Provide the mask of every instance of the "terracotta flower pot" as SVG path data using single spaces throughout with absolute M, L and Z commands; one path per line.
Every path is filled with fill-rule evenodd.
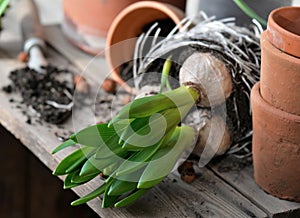
M 106 59 L 109 65 L 112 70 L 112 76 L 115 81 L 124 86 L 125 82 L 119 77 L 119 69 L 120 65 L 129 61 L 133 59 L 134 45 L 135 47 L 136 39 L 143 31 L 143 28 L 148 25 L 158 20 L 165 19 L 170 19 L 175 23 L 173 24 L 178 24 L 184 16 L 184 12 L 180 9 L 174 6 L 169 4 L 151 1 L 143 1 L 135 3 L 129 6 L 119 13 L 112 23 L 107 36 L 106 53 Z
M 272 12 L 269 17 L 268 24 L 268 29 L 263 34 L 261 38 L 262 55 L 261 74 L 261 94 L 264 99 L 271 104 L 280 109 L 293 114 L 300 115 L 300 46 L 300 7 L 283 7 L 285 8 L 280 8 Z
M 267 192 L 280 198 L 297 201 L 300 201 L 300 184 L 299 186 L 300 177 L 300 117 L 283 111 L 274 107 L 263 99 L 260 93 L 260 84 L 258 83 L 253 88 L 251 94 L 251 100 L 253 115 L 253 152 L 254 174 L 255 181 Z
M 253 113 L 253 152 L 254 174 L 256 182 L 266 191 L 275 196 L 285 199 L 300 201 L 300 138 L 300 36 L 300 7 L 287 7 L 274 10 L 269 17 L 267 30 L 262 34 L 261 41 L 261 48 L 262 52 L 261 63 L 261 77 L 260 84 L 255 85 L 251 94 L 251 101 Z
M 108 30 L 113 20 L 118 14 L 122 10 L 126 7 L 133 3 L 137 2 L 142 0 L 63 0 L 63 8 L 64 18 L 62 28 L 64 32 L 71 42 L 78 46 L 82 49 L 92 54 L 96 54 L 105 48 L 105 39 L 107 35 Z M 157 1 L 170 3 L 184 9 L 185 5 L 185 0 L 178 0 L 174 1 L 170 0 L 157 0 Z

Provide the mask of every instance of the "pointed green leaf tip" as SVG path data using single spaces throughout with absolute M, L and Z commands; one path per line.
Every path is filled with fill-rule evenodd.
M 72 146 L 76 144 L 76 142 L 71 139 L 70 139 L 66 141 L 53 150 L 52 153 L 53 154 L 57 153 L 57 152 L 62 150 L 68 147 Z
M 85 203 L 99 196 L 105 192 L 105 190 L 109 184 L 105 183 L 103 183 L 103 184 L 92 192 L 85 196 L 72 202 L 71 205 L 74 206 L 80 205 Z
M 0 16 L 2 16 L 7 8 L 9 4 L 10 0 L 1 0 L 0 3 Z M 0 19 L 1 21 L 1 17 Z
M 63 159 L 56 168 L 52 174 L 57 176 L 60 175 L 64 175 L 72 172 L 78 169 L 79 168 L 81 168 L 82 164 L 86 161 L 89 154 L 89 153 L 93 151 L 93 148 L 86 147 L 79 149 L 78 149 Z
M 115 203 L 114 207 L 118 208 L 121 207 L 127 206 L 131 204 L 137 200 L 146 193 L 149 189 L 139 189 L 137 190 L 133 193 L 116 203 Z

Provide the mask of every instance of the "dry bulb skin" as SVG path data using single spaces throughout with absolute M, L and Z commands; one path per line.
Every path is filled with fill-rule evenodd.
M 232 91 L 232 80 L 231 76 L 230 71 L 226 66 L 224 62 L 220 60 L 210 53 L 203 53 L 199 52 L 193 54 L 187 58 L 180 69 L 179 76 L 180 84 L 192 83 L 196 85 L 201 92 L 201 100 L 198 104 L 199 106 L 208 107 L 221 104 L 231 95 Z
M 203 129 L 202 127 L 199 131 L 198 143 L 197 141 L 194 151 L 194 153 L 200 156 L 202 155 L 204 149 L 208 149 L 212 150 L 215 154 L 215 156 L 219 156 L 224 154 L 229 148 L 232 143 L 231 135 L 230 131 L 223 118 L 217 115 L 213 115 L 215 116 L 204 118 L 204 122 Z M 221 142 L 219 145 L 215 143 L 214 139 L 219 137 L 220 135 L 222 138 Z M 212 130 L 212 126 L 217 127 Z

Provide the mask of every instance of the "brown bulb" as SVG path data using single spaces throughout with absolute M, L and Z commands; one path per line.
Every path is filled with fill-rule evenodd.
M 110 93 L 115 94 L 116 92 L 116 82 L 113 80 L 109 78 L 108 78 L 104 80 L 101 86 L 102 89 L 108 93 Z

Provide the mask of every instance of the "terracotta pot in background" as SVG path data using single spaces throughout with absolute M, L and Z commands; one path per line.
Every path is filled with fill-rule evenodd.
M 253 153 L 254 175 L 255 180 L 259 186 L 269 193 L 280 198 L 297 201 L 300 201 L 300 138 L 300 49 L 293 49 L 299 45 L 300 41 L 300 7 L 285 7 L 274 10 L 269 17 L 267 30 L 262 34 L 261 41 L 261 48 L 262 52 L 261 63 L 261 77 L 260 84 L 255 85 L 251 94 L 251 102 L 253 114 Z
M 129 6 L 119 13 L 112 23 L 107 36 L 107 40 L 106 59 L 109 65 L 112 70 L 112 76 L 115 81 L 122 85 L 126 86 L 124 81 L 120 78 L 119 73 L 119 69 L 120 65 L 129 61 L 133 59 L 133 55 L 136 39 L 143 31 L 144 27 L 156 21 L 164 19 L 170 19 L 175 23 L 173 24 L 178 24 L 184 16 L 184 12 L 180 9 L 174 6 L 169 4 L 156 2 L 152 1 L 142 1 L 136 3 Z
M 251 100 L 253 115 L 253 150 L 254 176 L 255 180 L 264 190 L 273 195 L 288 200 L 300 201 L 300 184 L 299 186 L 300 177 L 300 117 L 283 111 L 266 102 L 262 97 L 260 93 L 260 84 L 258 83 L 253 87 L 251 95 Z
M 268 28 L 267 35 L 268 41 L 270 41 L 274 46 L 282 51 L 287 53 L 293 56 L 300 58 L 300 15 L 299 17 L 300 11 L 300 7 L 283 7 L 275 10 L 270 14 L 268 22 Z
M 63 7 L 64 19 L 62 24 L 62 28 L 65 34 L 69 39 L 73 43 L 89 53 L 96 54 L 105 48 L 105 38 L 107 35 L 108 30 L 113 20 L 118 14 L 121 10 L 133 3 L 140 1 L 141 0 L 63 0 Z M 156 0 L 162 2 L 167 2 L 183 9 L 184 9 L 185 5 L 185 0 Z
M 284 7 L 273 11 L 269 16 L 268 25 L 268 29 L 263 34 L 261 38 L 262 55 L 261 74 L 261 92 L 262 96 L 267 102 L 280 109 L 293 114 L 300 115 L 300 37 L 300 7 Z

